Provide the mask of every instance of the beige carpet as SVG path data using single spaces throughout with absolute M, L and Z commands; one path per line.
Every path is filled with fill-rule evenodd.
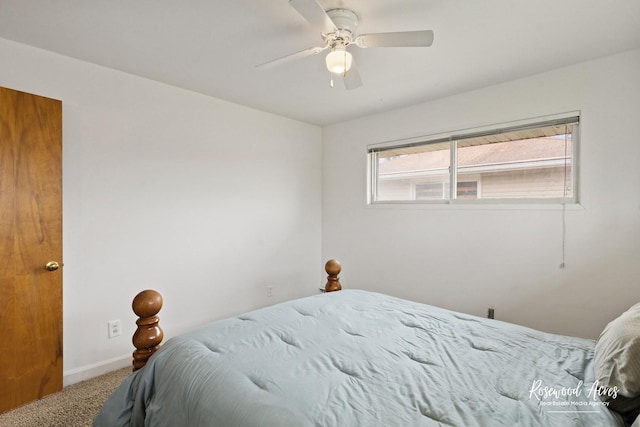
M 0 427 L 87 427 L 92 425 L 93 419 L 109 396 L 131 372 L 131 368 L 127 367 L 95 378 L 66 387 L 60 392 L 48 396 L 44 398 L 0 415 Z

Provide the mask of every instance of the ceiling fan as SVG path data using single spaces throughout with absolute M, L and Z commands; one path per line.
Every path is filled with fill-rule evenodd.
M 316 30 L 320 31 L 324 46 L 312 47 L 271 60 L 257 66 L 257 68 L 266 68 L 304 57 L 318 54 L 326 50 L 331 49 L 326 58 L 326 65 L 332 76 L 330 83 L 333 88 L 333 75 L 343 76 L 345 87 L 350 90 L 361 86 L 362 82 L 351 53 L 346 49 L 350 46 L 354 45 L 361 48 L 380 47 L 429 47 L 433 42 L 433 31 L 427 30 L 379 33 L 356 35 L 359 17 L 355 12 L 349 9 L 341 8 L 330 9 L 326 11 L 316 0 L 289 0 L 289 4 L 309 22 Z

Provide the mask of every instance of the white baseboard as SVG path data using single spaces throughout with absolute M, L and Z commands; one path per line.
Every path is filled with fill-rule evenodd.
M 102 375 L 125 367 L 130 367 L 132 363 L 132 358 L 130 353 L 125 355 L 89 365 L 63 372 L 63 385 L 64 387 Z

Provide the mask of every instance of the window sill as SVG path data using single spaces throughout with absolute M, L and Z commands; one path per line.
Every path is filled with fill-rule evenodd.
M 518 210 L 541 211 L 562 211 L 563 209 L 569 211 L 580 211 L 585 210 L 584 206 L 579 203 L 571 201 L 564 204 L 558 201 L 552 202 L 544 202 L 528 200 L 520 200 L 516 201 L 511 200 L 503 202 L 493 201 L 485 201 L 463 202 L 458 201 L 450 202 L 439 202 L 391 201 L 367 203 L 365 207 L 373 209 L 404 209 L 435 210 Z

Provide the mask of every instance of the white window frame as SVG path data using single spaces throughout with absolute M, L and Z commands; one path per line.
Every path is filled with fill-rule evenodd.
M 564 113 L 492 125 L 406 139 L 367 145 L 368 160 L 367 175 L 367 204 L 372 206 L 379 205 L 474 205 L 577 205 L 579 201 L 579 187 L 578 183 L 579 161 L 579 148 L 581 115 L 579 111 Z M 464 200 L 456 198 L 457 184 L 457 141 L 479 135 L 486 135 L 503 133 L 515 130 L 548 126 L 558 123 L 568 123 L 573 122 L 570 168 L 571 173 L 569 180 L 573 195 L 565 197 L 481 199 L 481 183 L 478 179 L 478 192 L 479 198 L 474 200 Z M 448 142 L 450 146 L 449 198 L 441 200 L 375 200 L 378 174 L 378 160 L 377 153 L 383 151 L 391 149 L 425 145 Z

